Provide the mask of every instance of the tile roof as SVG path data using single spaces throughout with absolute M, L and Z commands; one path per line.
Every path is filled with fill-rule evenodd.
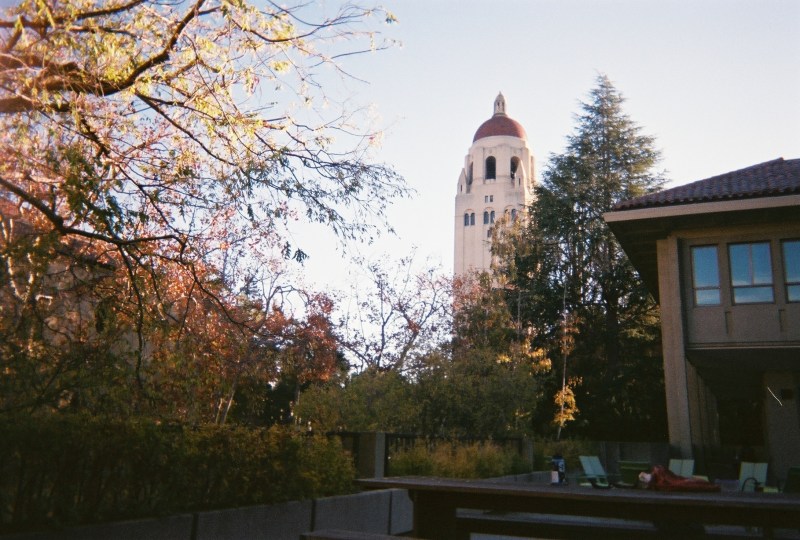
M 800 194 L 800 159 L 786 160 L 780 158 L 666 190 L 617 203 L 612 210 L 617 211 L 677 205 L 740 199 L 745 199 L 796 194 Z

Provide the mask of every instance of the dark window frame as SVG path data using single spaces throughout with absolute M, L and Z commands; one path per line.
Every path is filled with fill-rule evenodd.
M 732 242 L 727 245 L 729 272 L 729 281 L 731 289 L 731 300 L 734 305 L 759 304 L 770 304 L 775 303 L 774 278 L 774 273 L 772 261 L 772 244 L 770 240 L 762 240 L 746 242 Z M 766 246 L 767 251 L 766 256 L 763 260 L 759 258 L 760 253 L 755 253 L 753 248 Z M 747 248 L 746 257 L 742 259 L 743 253 L 740 248 Z M 766 264 L 766 268 L 761 268 L 762 264 Z M 768 276 L 768 280 L 764 280 L 763 276 Z
M 695 307 L 718 306 L 722 304 L 721 276 L 720 272 L 719 255 L 719 246 L 716 244 L 699 244 L 690 246 L 692 294 Z M 698 285 L 698 261 L 696 254 L 700 254 L 700 250 L 708 250 L 713 248 L 714 256 L 712 260 L 714 265 L 714 270 L 716 274 L 716 282 L 711 281 L 707 284 Z M 716 291 L 716 299 L 711 301 L 701 300 L 701 295 L 706 292 L 712 292 Z
M 800 302 L 800 239 L 785 239 L 781 241 L 781 253 L 785 292 L 787 303 L 793 303 Z M 792 256 L 797 258 L 797 268 L 789 268 L 789 259 L 787 249 L 787 245 L 793 245 L 797 246 L 798 254 Z

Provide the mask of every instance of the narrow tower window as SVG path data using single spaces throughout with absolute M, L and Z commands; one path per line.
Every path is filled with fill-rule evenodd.
M 464 226 L 469 226 L 469 215 L 470 214 L 466 213 L 464 215 Z
M 484 225 L 489 224 L 489 213 L 488 211 L 484 211 L 483 216 L 483 223 L 486 224 Z
M 510 171 L 512 183 L 513 185 L 513 181 L 516 177 L 516 174 L 520 163 L 520 159 L 515 156 L 511 158 L 510 169 Z
M 470 225 L 473 226 L 475 225 L 475 213 L 471 213 L 470 216 Z
M 486 159 L 485 166 L 485 180 L 491 180 L 496 179 L 496 161 L 495 157 L 491 156 Z
M 495 211 L 491 211 L 490 216 L 490 223 L 494 223 L 495 221 Z

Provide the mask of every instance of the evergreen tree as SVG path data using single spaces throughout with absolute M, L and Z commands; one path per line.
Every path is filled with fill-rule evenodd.
M 512 313 L 518 313 L 522 324 L 534 329 L 558 368 L 553 391 L 563 391 L 562 376 L 568 390 L 573 389 L 580 412 L 576 429 L 584 435 L 601 438 L 653 438 L 664 434 L 665 419 L 657 308 L 602 217 L 615 203 L 657 190 L 664 182 L 661 174 L 653 170 L 661 157 L 652 139 L 623 112 L 624 99 L 605 75 L 599 76 L 587 102 L 582 103 L 575 132 L 568 137 L 565 153 L 552 156 L 532 206 L 528 225 L 521 233 L 501 238 L 494 253 L 500 257 L 497 272 L 510 283 L 508 299 Z M 551 410 L 549 418 L 564 417 L 563 412 Z

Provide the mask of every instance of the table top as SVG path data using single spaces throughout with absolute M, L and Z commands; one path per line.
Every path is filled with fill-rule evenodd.
M 394 477 L 359 479 L 357 483 L 367 489 L 399 488 L 417 491 L 512 494 L 530 498 L 553 497 L 567 499 L 593 499 L 599 497 L 616 499 L 620 501 L 629 500 L 653 499 L 661 501 L 676 500 L 689 500 L 708 501 L 712 500 L 733 501 L 740 501 L 744 504 L 754 503 L 775 503 L 779 505 L 800 506 L 800 494 L 745 492 L 726 490 L 716 492 L 664 491 L 635 488 L 622 488 L 600 489 L 576 484 L 560 485 L 532 482 L 501 482 L 489 480 L 407 476 L 408 477 Z
M 513 511 L 612 517 L 629 517 L 633 519 L 654 519 L 662 517 L 693 519 L 703 523 L 753 524 L 771 524 L 777 526 L 800 526 L 800 494 L 739 492 L 735 491 L 710 492 L 664 492 L 645 489 L 626 489 L 622 488 L 600 489 L 575 485 L 564 486 L 530 482 L 499 483 L 495 481 L 450 479 L 430 477 L 389 477 L 380 479 L 363 479 L 357 481 L 365 489 L 401 488 L 409 490 L 413 500 L 415 496 L 441 499 L 458 508 L 477 508 Z

